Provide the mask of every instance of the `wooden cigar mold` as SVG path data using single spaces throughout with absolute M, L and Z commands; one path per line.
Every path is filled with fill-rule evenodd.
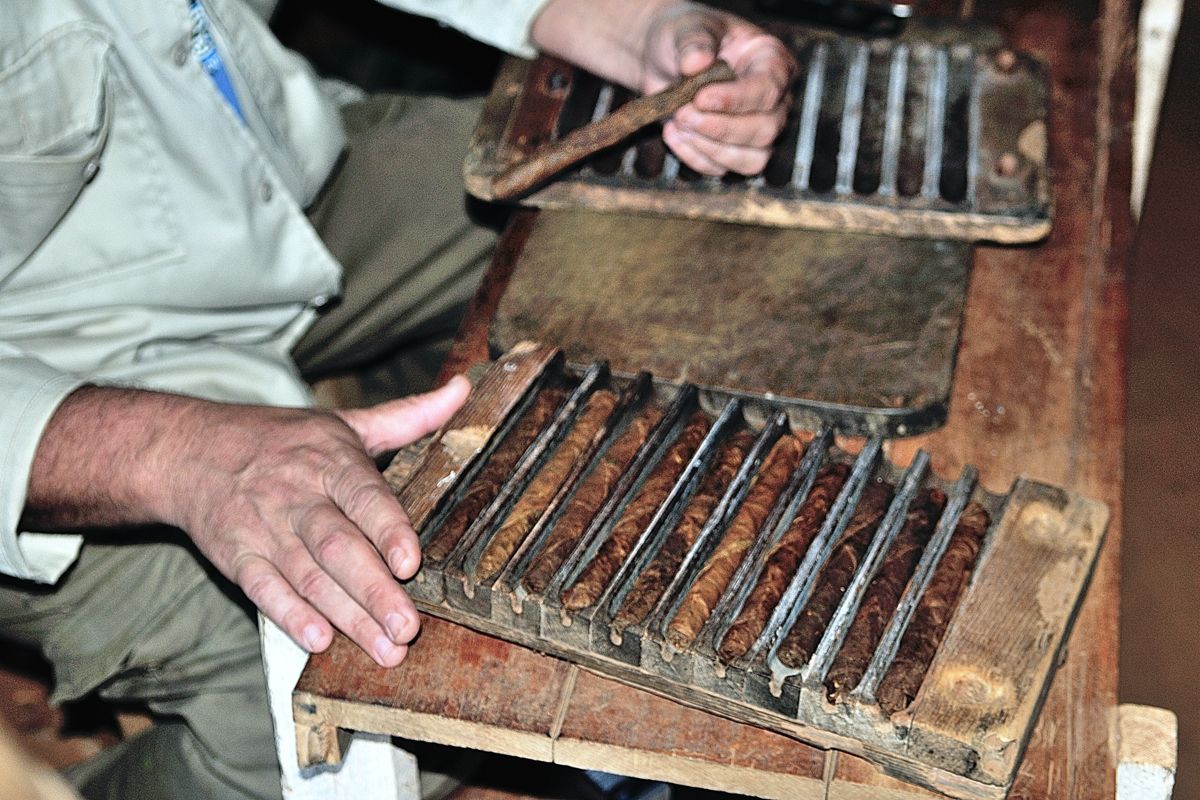
M 556 410 L 451 548 L 442 546 L 405 587 L 422 610 L 579 664 L 588 669 L 728 717 L 867 758 L 892 775 L 959 798 L 1001 798 L 1011 785 L 1104 537 L 1109 514 L 1104 504 L 1022 477 L 1002 496 L 982 489 L 972 466 L 951 481 L 932 473 L 923 451 L 905 468 L 887 461 L 879 438 L 853 454 L 833 445 L 833 430 L 805 428 L 806 421 L 767 401 L 611 372 L 605 363 L 570 368 L 555 348 L 523 343 L 477 371 L 475 389 L 461 410 L 431 439 L 400 452 L 386 473 L 427 549 L 528 408 L 557 392 Z M 835 496 L 788 581 L 757 638 L 727 664 L 719 655 L 724 634 L 736 621 L 778 542 L 803 510 L 817 479 L 834 465 L 839 475 Z M 749 518 L 757 529 L 689 644 L 675 647 L 665 633 L 727 532 Z M 631 420 L 651 408 L 657 421 L 592 516 L 574 531 L 556 531 L 578 488 Z M 823 573 L 842 574 L 831 610 L 802 664 L 779 652 L 813 594 L 829 595 Z M 562 602 L 612 535 L 636 515 L 636 535 L 607 552 L 619 554 L 583 607 L 569 608 Z M 576 539 L 543 591 L 532 591 L 522 580 L 553 532 Z M 491 543 L 517 505 L 526 534 L 497 565 Z M 657 598 L 634 619 L 616 616 L 649 569 Z M 881 518 L 851 524 L 864 493 L 885 486 L 889 501 Z M 724 487 L 697 533 L 688 512 L 700 486 Z M 854 546 L 852 569 L 824 569 L 852 531 L 870 529 L 869 542 Z M 541 509 L 533 522 L 524 494 L 532 483 Z M 570 438 L 576 420 L 588 409 L 589 435 Z M 572 462 L 553 456 L 565 440 L 580 456 Z M 786 477 L 758 475 L 785 457 Z M 874 651 L 838 656 L 845 640 Z M 727 452 L 746 453 L 731 477 Z M 659 555 L 669 540 L 673 551 L 662 557 L 677 570 L 663 572 Z M 682 540 L 670 537 L 682 521 L 692 526 Z M 604 419 L 589 398 L 603 391 Z M 646 508 L 653 482 L 670 475 Z M 881 587 L 880 582 L 898 574 L 904 586 Z M 550 462 L 555 479 L 541 472 Z

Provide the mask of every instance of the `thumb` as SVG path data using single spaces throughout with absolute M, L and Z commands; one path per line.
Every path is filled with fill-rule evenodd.
M 640 88 L 647 92 L 656 91 L 681 76 L 693 74 L 707 67 L 717 57 L 726 28 L 724 18 L 715 11 L 690 3 L 684 3 L 668 9 L 659 15 L 651 25 L 647 38 L 644 85 Z
M 676 32 L 675 42 L 676 54 L 676 66 L 680 75 L 691 75 L 704 69 L 716 58 L 719 47 L 719 38 L 711 28 L 697 20 L 695 24 L 683 25 Z
M 440 388 L 424 394 L 410 396 L 387 402 L 371 408 L 340 411 L 339 416 L 358 434 L 370 455 L 375 456 L 387 451 L 403 447 L 438 429 L 463 405 L 471 389 L 470 381 L 460 374 Z

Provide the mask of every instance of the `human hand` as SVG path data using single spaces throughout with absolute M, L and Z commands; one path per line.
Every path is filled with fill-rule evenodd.
M 721 175 L 728 171 L 751 175 L 762 172 L 771 154 L 771 146 L 786 121 L 789 88 L 798 68 L 794 58 L 782 42 L 737 16 L 695 3 L 686 3 L 665 8 L 650 24 L 643 53 L 642 92 L 653 93 L 680 77 L 701 71 L 719 56 L 730 64 L 738 77 L 734 82 L 710 84 L 663 126 L 663 139 L 684 162 L 704 175 Z
M 420 564 L 419 542 L 403 509 L 376 467 L 372 457 L 408 444 L 437 429 L 465 400 L 471 384 L 460 376 L 432 393 L 398 400 L 369 409 L 335 412 L 205 403 L 193 405 L 183 422 L 193 432 L 179 456 L 171 495 L 179 498 L 169 520 L 185 530 L 221 573 L 237 583 L 261 611 L 310 652 L 320 652 L 331 644 L 334 627 L 346 634 L 383 667 L 399 665 L 419 628 L 418 613 L 396 579 L 412 578 Z

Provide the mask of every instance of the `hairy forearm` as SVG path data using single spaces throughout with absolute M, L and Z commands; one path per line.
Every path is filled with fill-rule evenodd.
M 154 392 L 108 387 L 85 386 L 72 393 L 54 413 L 42 436 L 32 468 L 27 489 L 23 527 L 44 530 L 170 522 L 159 492 L 154 491 L 163 455 L 165 434 L 179 431 L 188 404 L 200 402 L 190 398 Z
M 639 88 L 643 85 L 644 51 L 650 26 L 665 9 L 685 4 L 680 0 L 552 0 L 535 20 L 532 30 L 532 40 L 541 50 L 563 57 L 598 75 L 632 88 Z

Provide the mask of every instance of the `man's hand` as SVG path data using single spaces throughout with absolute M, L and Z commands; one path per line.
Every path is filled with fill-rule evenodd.
M 729 171 L 755 175 L 765 167 L 774 141 L 785 124 L 790 87 L 798 68 L 794 59 L 782 42 L 739 17 L 703 5 L 677 0 L 551 0 L 533 23 L 532 40 L 544 50 L 567 59 L 603 77 L 650 94 L 683 76 L 699 72 L 719 56 L 730 63 L 738 77 L 734 82 L 709 85 L 664 125 L 664 140 L 685 163 L 703 174 L 719 175 Z
M 700 72 L 719 56 L 732 66 L 738 78 L 734 82 L 712 84 L 699 92 L 693 102 L 678 111 L 664 126 L 663 139 L 684 162 L 702 174 L 719 175 L 732 171 L 753 176 L 763 170 L 771 154 L 771 147 L 786 121 L 789 88 L 798 68 L 792 56 L 779 40 L 736 16 L 690 2 L 667 9 L 656 18 L 648 32 L 641 89 L 646 93 L 655 92 L 682 76 Z
M 27 517 L 60 527 L 159 522 L 180 526 L 223 574 L 235 581 L 261 610 L 306 649 L 316 652 L 329 646 L 335 626 L 384 666 L 400 664 L 419 626 L 416 609 L 395 579 L 409 579 L 420 566 L 419 544 L 407 516 L 374 464 L 373 456 L 410 443 L 437 429 L 464 402 L 470 387 L 465 378 L 457 378 L 438 391 L 363 410 L 332 412 L 215 403 L 160 393 L 88 387 L 70 396 L 52 419 L 39 447 L 27 501 Z

